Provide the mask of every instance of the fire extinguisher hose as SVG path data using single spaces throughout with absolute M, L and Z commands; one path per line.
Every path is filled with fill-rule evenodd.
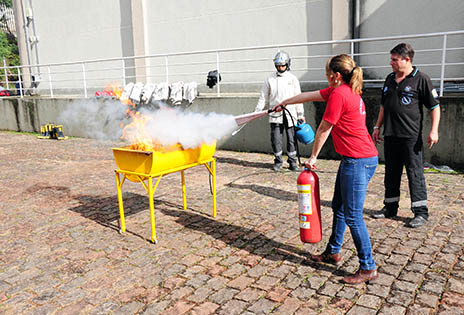
M 296 134 L 296 125 L 293 117 L 289 110 L 284 106 L 282 106 L 284 112 L 288 113 L 292 121 L 294 134 L 295 144 L 297 154 L 298 162 L 300 166 L 303 166 L 303 162 L 302 164 L 301 161 L 299 150 L 298 140 Z

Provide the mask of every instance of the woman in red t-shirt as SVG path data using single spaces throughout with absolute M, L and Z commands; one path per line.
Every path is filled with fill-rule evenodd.
M 360 266 L 358 272 L 343 279 L 345 283 L 355 284 L 372 281 L 378 278 L 376 267 L 372 254 L 372 249 L 368 231 L 363 218 L 363 208 L 368 182 L 375 172 L 378 162 L 378 153 L 366 126 L 366 115 L 364 102 L 361 97 L 363 80 L 363 70 L 358 67 L 350 56 L 344 54 L 331 57 L 326 64 L 326 75 L 330 87 L 322 90 L 302 93 L 286 100 L 273 108 L 280 112 L 285 105 L 313 101 L 327 101 L 327 106 L 321 122 L 317 130 L 311 156 L 305 163 L 306 168 L 314 169 L 318 154 L 331 133 L 336 152 L 340 154 L 342 158 L 337 174 L 332 205 L 334 213 L 333 218 L 332 232 L 325 251 L 319 255 L 311 255 L 312 261 L 342 265 L 340 252 L 343 241 L 346 224 L 349 227 L 357 250 Z

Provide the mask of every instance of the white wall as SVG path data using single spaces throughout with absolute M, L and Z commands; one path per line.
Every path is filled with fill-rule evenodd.
M 458 0 L 361 0 L 361 14 L 360 37 L 362 38 L 429 33 L 464 30 L 464 1 Z M 441 52 L 420 52 L 420 50 L 428 48 L 442 48 L 442 38 L 435 38 L 403 40 L 412 44 L 416 52 L 414 63 L 419 64 L 441 62 Z M 387 51 L 386 55 L 377 57 L 363 58 L 362 62 L 366 65 L 384 62 L 388 66 L 390 56 L 387 52 L 401 41 L 397 40 L 362 44 L 360 50 L 369 51 Z M 448 37 L 448 47 L 464 47 L 464 36 Z M 464 66 L 448 67 L 446 75 L 451 76 L 461 76 L 464 71 Z M 456 52 L 449 52 L 447 58 L 448 62 L 459 60 L 463 62 L 463 50 Z M 440 66 L 434 67 L 425 67 L 420 69 L 434 77 L 440 77 Z M 382 71 L 374 71 L 382 77 L 391 72 L 391 67 Z

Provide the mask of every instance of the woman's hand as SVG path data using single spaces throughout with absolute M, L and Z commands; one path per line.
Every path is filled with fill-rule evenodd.
M 316 168 L 315 163 L 316 165 L 317 159 L 317 158 L 313 156 L 312 156 L 304 163 L 305 167 L 311 170 L 315 170 Z
M 283 111 L 283 110 L 286 105 L 285 103 L 284 105 L 284 102 L 279 103 L 281 104 L 275 105 L 272 109 L 272 111 L 277 112 Z

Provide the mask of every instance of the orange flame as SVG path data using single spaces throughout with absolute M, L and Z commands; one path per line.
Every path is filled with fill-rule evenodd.
M 117 99 L 128 106 L 126 113 L 131 120 L 129 124 L 125 125 L 121 122 L 121 128 L 123 129 L 121 139 L 128 141 L 130 143 L 129 148 L 134 150 L 147 151 L 151 151 L 170 152 L 179 150 L 183 150 L 182 146 L 178 144 L 168 146 L 164 146 L 153 140 L 146 130 L 146 124 L 150 122 L 153 118 L 136 111 L 136 105 L 127 98 L 122 98 L 123 89 L 116 83 L 107 85 L 105 89 L 113 95 Z

